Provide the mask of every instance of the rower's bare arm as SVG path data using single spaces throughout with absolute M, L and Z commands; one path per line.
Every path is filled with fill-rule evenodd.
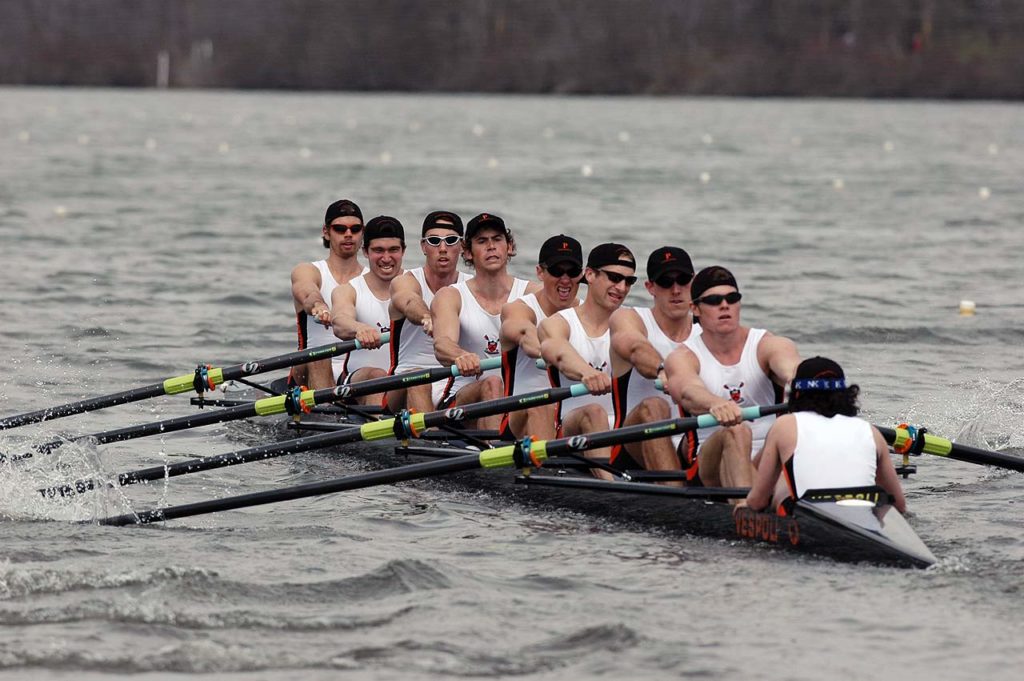
M 540 357 L 540 343 L 537 332 L 537 324 L 534 312 L 524 303 L 519 300 L 504 304 L 501 311 L 501 324 L 500 335 L 503 351 L 509 351 L 518 345 L 526 355 L 535 359 Z
M 776 483 L 781 472 L 781 463 L 780 442 L 787 439 L 788 430 L 795 430 L 795 421 L 792 416 L 786 415 L 779 418 L 767 435 L 753 485 L 746 498 L 747 505 L 753 510 L 763 510 L 770 504 Z
M 542 290 L 543 286 L 540 282 L 532 281 L 528 283 L 523 295 L 536 293 Z
M 758 357 L 760 365 L 766 369 L 769 376 L 777 385 L 788 387 L 794 377 L 801 360 L 795 343 L 788 338 L 769 334 L 763 338 L 758 347 Z
M 320 290 L 321 282 L 319 270 L 312 263 L 301 263 L 292 270 L 291 277 L 291 286 L 296 312 L 303 311 L 308 315 L 316 317 L 323 323 L 328 323 L 330 319 L 330 311 L 328 303 L 324 299 Z
M 357 321 L 355 309 L 356 301 L 356 292 L 350 284 L 343 284 L 334 289 L 332 296 L 332 325 L 335 336 L 343 340 L 356 339 L 363 348 L 376 348 L 381 346 L 381 338 L 379 329 L 371 325 Z
M 612 314 L 610 321 L 610 329 L 613 363 L 613 373 L 618 376 L 632 365 L 645 378 L 656 379 L 663 359 L 650 342 L 643 323 L 634 309 L 621 308 Z M 628 366 L 614 366 L 619 361 L 625 362 Z
M 457 359 L 468 353 L 458 343 L 460 332 L 459 316 L 461 312 L 461 297 L 456 289 L 450 288 L 443 288 L 435 296 L 431 305 L 431 315 L 433 320 L 434 348 L 435 355 L 441 365 L 450 366 L 455 363 Z
M 873 434 L 876 446 L 876 484 L 881 487 L 893 497 L 894 506 L 902 514 L 906 513 L 906 501 L 905 496 L 889 452 L 889 445 L 878 430 L 872 425 Z
M 392 320 L 404 318 L 413 324 L 420 326 L 430 317 L 430 310 L 423 298 L 420 284 L 412 274 L 407 272 L 393 279 L 390 286 L 390 312 Z
M 688 414 L 696 415 L 710 413 L 723 425 L 736 425 L 742 422 L 742 412 L 736 403 L 729 399 L 715 394 L 708 390 L 700 376 L 700 364 L 698 358 L 685 346 L 673 351 L 664 361 L 669 393 L 677 404 L 681 405 Z

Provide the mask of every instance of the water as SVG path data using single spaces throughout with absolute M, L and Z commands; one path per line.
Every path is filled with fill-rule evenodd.
M 1024 299 L 1021 295 L 1024 207 L 1024 107 L 1012 104 L 900 102 L 559 98 L 0 89 L 0 310 L 0 415 L 146 384 L 188 371 L 199 361 L 222 365 L 284 353 L 295 344 L 287 274 L 294 263 L 320 257 L 319 226 L 325 205 L 343 195 L 359 201 L 366 215 L 393 214 L 412 227 L 430 209 L 504 215 L 520 243 L 515 272 L 529 276 L 540 241 L 557 230 L 578 235 L 586 248 L 601 240 L 624 239 L 642 259 L 659 244 L 682 244 L 700 266 L 721 262 L 734 270 L 744 291 L 744 320 L 796 339 L 803 353 L 836 357 L 862 387 L 865 413 L 880 425 L 909 420 L 967 444 L 1024 454 Z M 21 678 L 94 678 L 116 673 L 280 679 L 332 678 L 566 677 L 859 678 L 894 672 L 905 678 L 1016 678 L 1021 656 L 1021 476 L 937 458 L 919 459 L 920 474 L 906 483 L 916 529 L 941 559 L 927 572 L 845 565 L 724 541 L 654 534 L 569 514 L 545 514 L 439 483 L 412 483 L 136 528 L 103 528 L 75 520 L 319 480 L 360 469 L 339 453 L 309 454 L 53 503 L 32 490 L 59 481 L 237 449 L 273 436 L 273 425 L 236 424 L 95 448 L 75 443 L 29 468 L 3 471 L 0 493 L 0 674 Z M 0 434 L 0 450 L 19 451 L 29 443 L 189 413 L 180 396 L 124 406 Z M 959 317 L 959 300 L 976 300 L 978 316 Z

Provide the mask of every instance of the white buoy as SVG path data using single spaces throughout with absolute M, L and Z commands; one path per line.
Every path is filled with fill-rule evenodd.
M 307 147 L 302 147 L 299 151 L 300 158 L 307 159 L 312 156 L 312 151 Z
M 230 146 L 227 142 L 223 142 L 218 145 L 218 152 L 222 154 L 227 154 L 230 150 Z
M 477 137 L 482 137 L 485 132 L 485 127 L 478 123 L 473 125 L 472 130 L 472 134 Z
M 989 154 L 994 156 L 999 154 L 999 148 L 997 144 L 992 143 L 988 145 L 987 150 Z
M 379 158 L 381 163 L 385 165 L 390 164 L 392 160 L 392 156 L 389 151 L 385 151 L 380 153 Z
M 841 178 L 834 178 L 832 182 L 833 188 L 838 191 L 842 191 L 845 186 L 845 181 Z
M 894 150 L 895 146 L 893 142 L 888 140 L 883 143 L 883 148 L 885 152 L 891 152 Z
M 31 133 L 23 130 L 18 133 L 18 140 L 23 143 L 28 143 L 31 139 Z
M 492 157 L 492 158 L 488 159 L 487 163 L 487 167 L 491 169 L 496 169 L 499 165 L 499 163 L 497 159 Z
M 710 145 L 714 142 L 713 136 L 709 133 L 704 133 L 701 138 L 702 143 L 706 145 Z
M 60 218 L 66 217 L 67 213 L 66 207 L 62 205 L 59 205 L 54 208 L 54 214 L 58 217 L 62 217 Z
M 960 316 L 971 316 L 975 315 L 976 309 L 976 305 L 974 301 L 970 300 L 961 300 L 959 304 L 959 312 Z
M 157 149 L 157 143 L 155 139 L 151 138 L 147 138 L 144 145 L 146 149 L 151 151 Z
M 710 173 L 706 172 L 700 172 L 699 179 L 702 184 L 708 184 L 711 178 Z
M 981 187 L 978 191 L 978 195 L 982 200 L 986 200 L 990 198 L 991 192 L 988 187 Z
M 78 143 L 83 146 L 89 144 L 91 140 L 89 135 L 85 134 L 80 134 L 77 139 Z
M 588 164 L 584 164 L 581 168 L 581 175 L 584 177 L 591 177 L 593 174 L 593 170 L 592 166 Z
M 631 139 L 631 134 L 627 131 L 620 131 L 618 134 L 618 140 L 623 143 L 628 143 Z

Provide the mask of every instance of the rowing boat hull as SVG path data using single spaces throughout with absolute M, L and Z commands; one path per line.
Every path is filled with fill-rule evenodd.
M 826 557 L 845 562 L 862 562 L 909 567 L 927 567 L 937 560 L 897 510 L 889 504 L 862 506 L 836 502 L 798 502 L 789 517 L 743 509 L 734 513 L 730 504 L 698 497 L 702 489 L 677 488 L 647 483 L 603 481 L 559 466 L 558 460 L 528 474 L 509 475 L 506 471 L 477 470 L 448 476 L 456 484 L 510 496 L 519 502 L 545 509 L 565 509 L 639 526 L 726 539 L 766 543 L 782 548 Z M 426 456 L 437 458 L 463 456 L 468 450 L 455 440 L 434 447 L 398 446 L 394 443 L 360 443 L 339 448 L 339 452 L 382 466 L 398 466 Z M 347 418 L 330 417 L 343 424 Z

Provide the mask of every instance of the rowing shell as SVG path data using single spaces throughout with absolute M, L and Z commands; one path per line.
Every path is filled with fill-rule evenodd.
M 635 481 L 606 481 L 593 478 L 579 461 L 558 457 L 548 460 L 543 468 L 509 476 L 496 471 L 475 470 L 449 476 L 458 485 L 512 496 L 515 500 L 546 509 L 561 508 L 639 526 L 712 537 L 766 543 L 784 549 L 813 554 L 845 562 L 864 562 L 909 567 L 926 567 L 935 563 L 936 558 L 903 517 L 882 495 L 862 495 L 863 487 L 844 495 L 842 490 L 830 490 L 818 500 L 800 499 L 786 516 L 744 508 L 737 510 L 725 501 L 743 490 L 706 488 L 681 488 Z M 466 441 L 454 436 L 423 446 L 380 442 L 341 447 L 340 452 L 387 467 L 406 464 L 410 457 L 446 458 L 466 455 L 470 448 Z M 324 431 L 361 425 L 369 419 L 364 414 L 342 410 L 336 414 L 318 413 L 303 415 L 301 424 L 290 424 L 302 430 Z

